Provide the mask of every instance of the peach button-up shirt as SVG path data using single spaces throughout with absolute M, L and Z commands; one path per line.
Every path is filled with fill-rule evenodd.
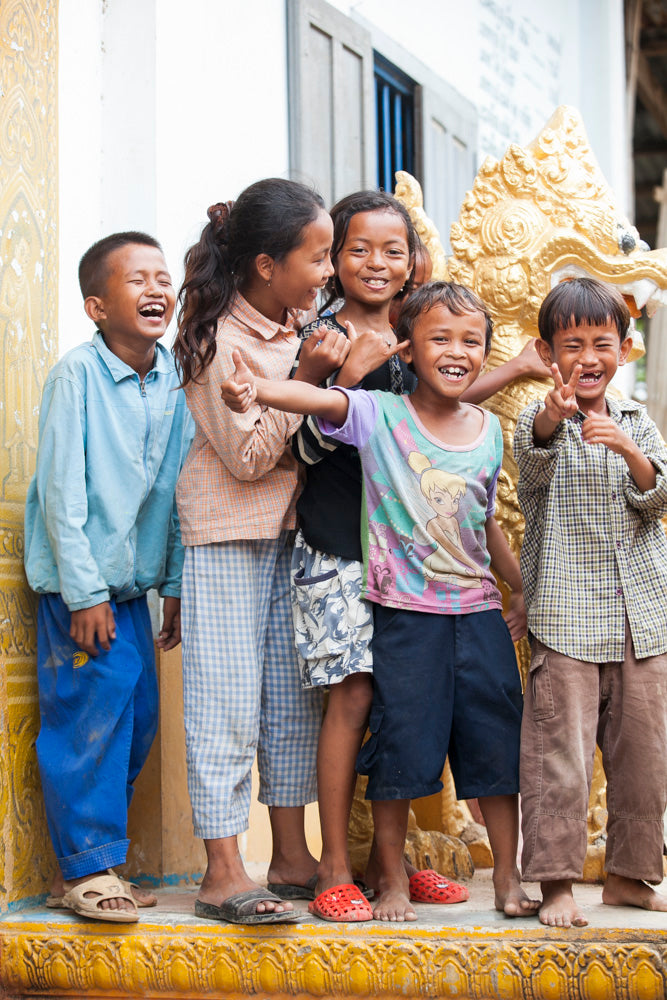
M 276 538 L 282 530 L 295 527 L 295 506 L 298 489 L 297 464 L 287 446 L 290 438 L 300 425 L 302 417 L 253 404 L 245 414 L 233 413 L 220 399 L 220 385 L 233 372 L 232 349 L 238 348 L 245 363 L 259 376 L 274 380 L 283 380 L 289 377 L 299 345 L 297 330 L 312 318 L 311 313 L 292 312 L 284 325 L 272 322 L 252 307 L 241 295 L 237 293 L 230 311 L 218 324 L 216 356 L 197 382 L 190 382 L 185 390 L 188 405 L 196 424 L 195 437 L 179 478 L 176 493 L 183 544 L 200 545 L 231 540 Z

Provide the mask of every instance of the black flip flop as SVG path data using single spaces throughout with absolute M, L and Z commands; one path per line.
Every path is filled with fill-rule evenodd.
M 276 923 L 296 923 L 306 918 L 304 914 L 293 911 L 272 911 L 261 913 L 256 912 L 256 905 L 261 902 L 284 902 L 276 894 L 260 888 L 236 894 L 224 900 L 219 906 L 199 900 L 195 900 L 195 914 L 200 917 L 238 924 L 250 925 Z

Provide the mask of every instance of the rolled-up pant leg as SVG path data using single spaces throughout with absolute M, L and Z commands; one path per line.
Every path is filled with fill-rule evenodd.
M 602 708 L 598 735 L 607 781 L 607 806 L 608 810 L 606 864 L 607 872 L 656 884 L 663 879 L 663 818 L 667 805 L 667 655 L 636 660 L 629 630 L 626 626 L 625 662 L 606 664 L 602 670 Z
M 534 641 L 530 672 L 525 692 L 521 739 L 520 775 L 523 844 L 522 859 L 523 877 L 531 882 L 581 878 L 587 846 L 587 816 L 597 731 L 600 695 L 600 667 L 596 664 L 574 660 Z

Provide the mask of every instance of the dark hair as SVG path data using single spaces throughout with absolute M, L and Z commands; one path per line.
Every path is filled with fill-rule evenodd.
M 100 296 L 104 294 L 109 273 L 108 259 L 113 252 L 125 246 L 134 244 L 150 246 L 162 251 L 160 243 L 152 237 L 142 232 L 134 231 L 114 233 L 95 242 L 81 257 L 78 271 L 79 283 L 84 300 L 90 296 Z
M 417 235 L 408 211 L 402 203 L 392 195 L 382 191 L 363 190 L 349 195 L 337 202 L 330 212 L 334 229 L 331 257 L 332 263 L 335 269 L 338 256 L 344 244 L 352 217 L 360 213 L 369 212 L 391 212 L 401 217 L 405 224 L 411 268 L 406 284 L 409 286 L 414 268 L 415 251 Z M 335 300 L 344 298 L 344 290 L 335 271 L 325 287 L 325 301 L 320 311 L 327 310 Z
M 557 331 L 582 325 L 599 326 L 612 325 L 616 327 L 622 343 L 628 334 L 630 319 L 630 312 L 620 292 L 614 287 L 591 278 L 582 277 L 564 280 L 553 288 L 544 299 L 538 315 L 538 326 L 541 339 L 552 346 L 554 336 Z
M 485 320 L 485 353 L 488 354 L 491 344 L 493 329 L 493 322 L 486 306 L 472 291 L 462 285 L 450 282 L 436 281 L 424 284 L 409 295 L 402 304 L 396 327 L 396 335 L 399 342 L 411 339 L 415 323 L 421 315 L 438 306 L 445 306 L 455 315 L 480 312 Z
M 251 268 L 257 256 L 264 253 L 278 262 L 302 243 L 304 230 L 324 208 L 324 202 L 317 192 L 300 183 L 278 178 L 271 178 L 254 183 L 243 191 L 235 202 L 218 203 L 208 209 L 209 222 L 204 228 L 199 240 L 185 254 L 185 278 L 179 294 L 178 332 L 172 349 L 183 386 L 195 380 L 215 358 L 218 319 L 229 311 L 236 291 L 251 275 Z

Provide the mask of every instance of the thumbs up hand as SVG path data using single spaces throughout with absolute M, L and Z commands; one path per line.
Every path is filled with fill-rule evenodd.
M 232 359 L 236 368 L 231 376 L 221 384 L 220 391 L 222 400 L 233 412 L 246 413 L 256 398 L 256 391 L 255 376 L 244 362 L 238 349 L 234 349 L 232 353 Z

